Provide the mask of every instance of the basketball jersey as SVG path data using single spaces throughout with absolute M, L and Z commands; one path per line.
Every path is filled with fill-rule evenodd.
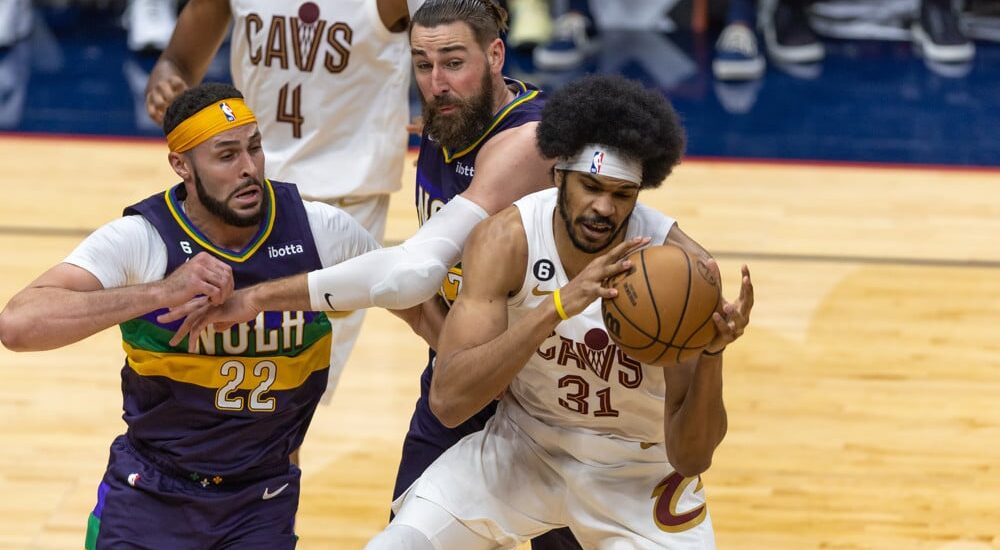
M 580 314 L 558 324 L 554 332 L 542 343 L 510 385 L 511 394 L 531 416 L 549 425 L 611 435 L 643 442 L 656 443 L 664 441 L 664 417 L 665 381 L 662 367 L 644 365 L 623 353 L 609 337 L 602 320 L 601 300 L 595 300 Z M 528 195 L 514 203 L 520 214 L 528 242 L 528 263 L 523 285 L 508 301 L 508 325 L 512 326 L 543 302 L 552 299 L 551 292 L 570 283 L 557 252 L 553 230 L 553 217 L 557 201 L 557 189 L 548 189 Z M 625 239 L 648 235 L 654 244 L 662 244 L 676 221 L 653 209 L 637 204 L 628 222 Z
M 505 77 L 507 85 L 515 90 L 515 97 L 496 113 L 484 132 L 467 147 L 459 151 L 449 151 L 425 131 L 422 137 L 417 163 L 416 176 L 416 202 L 419 224 L 424 223 L 454 197 L 462 193 L 469 187 L 475 173 L 476 158 L 483 145 L 502 131 L 540 120 L 545 95 L 536 87 L 530 84 Z M 449 305 L 454 301 L 461 284 L 461 266 L 451 268 L 442 285 L 441 293 Z
M 187 338 L 176 348 L 168 343 L 181 322 L 163 324 L 155 319 L 167 310 L 159 309 L 119 325 L 127 358 L 121 373 L 124 415 L 130 441 L 141 450 L 181 473 L 218 476 L 218 484 L 228 475 L 246 476 L 287 463 L 288 455 L 300 445 L 327 382 L 332 335 L 326 314 L 314 312 L 262 312 L 256 319 L 219 332 L 209 329 L 200 336 L 197 354 L 187 353 Z M 142 215 L 159 233 L 168 250 L 166 276 L 203 250 L 231 266 L 237 288 L 322 267 L 302 202 L 294 185 L 265 181 L 266 216 L 253 240 L 240 252 L 216 247 L 190 222 L 181 207 L 184 189 L 181 184 L 124 209 L 126 215 Z
M 234 23 L 231 41 L 231 69 L 234 85 L 244 93 L 248 104 L 254 111 L 264 140 L 268 175 L 279 180 L 296 182 L 304 198 L 320 200 L 387 193 L 400 189 L 407 137 L 410 56 L 406 32 L 391 33 L 381 21 L 376 0 L 316 0 L 289 3 L 266 0 L 230 0 Z

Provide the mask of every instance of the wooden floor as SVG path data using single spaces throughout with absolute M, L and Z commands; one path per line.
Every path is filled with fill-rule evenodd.
M 729 433 L 704 479 L 720 549 L 909 549 L 975 550 L 1000 549 L 1000 246 L 1000 172 L 949 171 L 693 162 L 682 165 L 661 190 L 643 192 L 643 201 L 675 216 L 686 231 L 719 255 L 728 295 L 733 296 L 740 263 L 750 263 L 758 299 L 749 333 L 727 353 L 725 393 L 730 421 Z M 123 429 L 118 372 L 123 356 L 114 328 L 68 348 L 44 353 L 14 354 L 0 348 L 0 441 L 0 549 L 80 549 L 111 439 Z M 332 404 L 319 409 L 303 450 L 304 483 L 297 529 L 303 549 L 356 549 L 385 524 L 391 485 L 425 357 L 424 349 L 399 320 L 373 309 Z M 119 214 L 122 207 L 175 181 L 160 144 L 0 138 L 0 172 L 6 175 L 0 211 L 0 305 L 49 265 L 61 260 L 89 230 Z M 387 238 L 402 239 L 413 231 L 412 188 L 406 185 L 393 199 Z

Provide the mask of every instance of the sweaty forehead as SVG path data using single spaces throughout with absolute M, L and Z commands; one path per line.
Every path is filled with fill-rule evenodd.
M 432 27 L 427 27 L 416 25 L 412 28 L 411 39 L 411 47 L 413 55 L 432 55 L 462 49 L 468 50 L 479 49 L 470 26 L 462 22 L 453 22 Z

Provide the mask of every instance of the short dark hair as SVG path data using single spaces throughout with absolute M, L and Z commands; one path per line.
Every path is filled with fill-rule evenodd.
M 545 158 L 566 158 L 576 156 L 586 144 L 599 144 L 616 149 L 642 163 L 642 188 L 657 188 L 679 162 L 685 147 L 685 133 L 671 104 L 661 93 L 647 89 L 637 82 L 610 75 L 592 75 L 572 82 L 549 96 L 543 109 L 541 120 L 537 128 L 538 147 Z
M 165 112 L 163 123 L 163 129 L 165 136 L 185 120 L 204 108 L 218 101 L 230 98 L 244 98 L 243 94 L 236 88 L 229 84 L 209 82 L 204 83 L 184 91 L 174 99 Z
M 455 22 L 464 22 L 470 26 L 478 43 L 484 48 L 507 31 L 508 14 L 506 10 L 493 0 L 428 0 L 414 13 L 410 21 L 409 34 L 412 35 L 412 28 L 417 25 L 430 28 Z

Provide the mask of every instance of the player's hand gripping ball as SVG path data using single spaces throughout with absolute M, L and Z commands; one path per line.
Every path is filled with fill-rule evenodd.
M 668 367 L 698 355 L 715 337 L 717 330 L 711 316 L 722 305 L 721 286 L 717 273 L 710 269 L 705 259 L 691 254 L 673 244 L 645 248 L 630 255 L 633 268 L 608 280 L 608 286 L 618 290 L 617 298 L 602 300 L 602 311 L 604 322 L 610 336 L 627 355 L 646 364 Z

